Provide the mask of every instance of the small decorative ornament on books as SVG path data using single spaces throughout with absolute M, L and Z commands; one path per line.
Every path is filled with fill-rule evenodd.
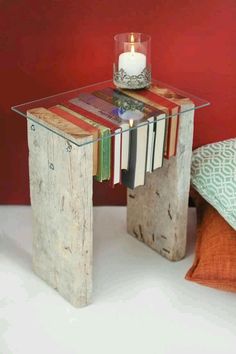
M 150 86 L 151 82 L 151 69 L 150 52 L 151 36 L 141 33 L 122 33 L 114 36 L 115 44 L 115 58 L 113 66 L 113 81 L 116 86 L 120 88 L 129 89 L 140 89 L 145 88 Z
M 128 121 L 129 122 L 129 126 L 130 128 L 134 126 L 134 123 L 138 122 L 144 118 L 144 111 L 143 113 L 144 107 L 144 103 L 141 101 L 135 100 L 129 97 L 129 96 L 124 95 L 120 94 L 122 95 L 118 95 L 113 98 L 114 102 L 118 108 L 117 109 L 118 116 L 124 121 Z

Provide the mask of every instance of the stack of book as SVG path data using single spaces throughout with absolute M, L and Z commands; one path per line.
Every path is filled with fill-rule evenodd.
M 180 102 L 188 98 L 174 94 L 171 90 L 153 85 L 149 88 L 144 90 L 120 90 L 109 84 L 99 84 L 89 88 L 81 89 L 80 93 L 66 101 L 58 101 L 56 105 L 46 108 L 47 112 L 54 119 L 58 116 L 73 123 L 77 126 L 81 136 L 93 135 L 93 174 L 99 182 L 110 180 L 113 186 L 118 183 L 122 183 L 130 189 L 145 184 L 146 173 L 150 173 L 163 166 L 163 158 L 168 159 L 175 156 L 178 136 L 179 115 L 181 107 Z M 28 118 L 40 115 L 40 109 L 45 112 L 45 108 L 41 108 L 27 110 Z

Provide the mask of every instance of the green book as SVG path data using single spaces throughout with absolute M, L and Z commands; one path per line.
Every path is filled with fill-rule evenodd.
M 105 180 L 109 180 L 110 179 L 111 161 L 111 148 L 110 129 L 107 127 L 81 115 L 78 113 L 60 104 L 60 108 L 69 113 L 80 119 L 81 119 L 90 124 L 98 129 L 99 129 L 99 139 L 101 139 L 98 143 L 98 171 L 96 177 L 95 177 L 97 181 L 101 182 Z
M 99 161 L 102 161 L 101 162 L 98 167 L 98 173 L 96 177 L 97 181 L 101 182 L 104 180 L 109 180 L 110 178 L 111 162 L 111 146 L 110 129 L 104 126 L 94 122 L 93 123 L 97 124 L 98 127 L 100 131 L 100 138 L 102 139 L 99 143 Z

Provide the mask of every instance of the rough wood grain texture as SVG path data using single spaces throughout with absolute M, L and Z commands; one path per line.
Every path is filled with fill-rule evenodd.
M 33 212 L 33 266 L 36 273 L 75 306 L 83 306 L 90 302 L 92 287 L 92 144 L 79 147 L 44 127 L 40 117 L 38 117 L 40 125 L 28 120 L 28 136 L 31 204 Z M 76 127 L 61 121 L 57 133 L 61 134 L 65 133 L 65 137 L 69 136 L 76 141 L 83 142 L 87 137 L 77 137 L 76 132 Z M 52 130 L 51 122 L 49 122 L 50 128 Z
M 164 166 L 151 173 L 147 173 L 145 186 L 140 186 L 133 190 L 128 190 L 127 207 L 127 227 L 129 233 L 155 250 L 168 259 L 174 261 L 182 259 L 185 255 L 186 245 L 187 214 L 190 179 L 190 169 L 192 149 L 193 125 L 194 110 L 180 114 L 179 133 L 177 149 L 177 155 L 168 160 L 164 160 Z M 193 105 L 189 104 L 189 108 Z
M 56 114 L 42 107 L 34 108 L 27 111 L 27 117 L 34 122 L 46 128 L 72 142 L 78 145 L 80 145 L 84 143 L 92 140 L 91 133 L 83 132 L 75 125 Z

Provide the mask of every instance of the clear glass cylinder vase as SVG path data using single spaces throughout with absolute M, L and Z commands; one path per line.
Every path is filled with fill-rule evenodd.
M 141 33 L 124 33 L 115 35 L 114 39 L 115 43 L 115 55 L 113 67 L 113 81 L 116 86 L 120 88 L 131 89 L 139 89 L 144 88 L 150 86 L 151 82 L 151 38 L 149 35 Z

